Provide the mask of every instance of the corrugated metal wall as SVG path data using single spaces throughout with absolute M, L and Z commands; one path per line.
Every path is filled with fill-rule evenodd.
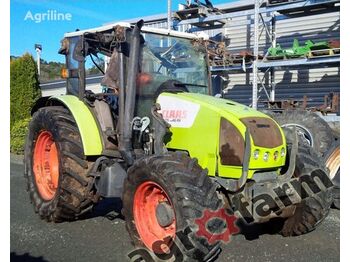
M 276 71 L 275 77 L 276 85 L 276 99 L 302 99 L 305 94 L 309 97 L 308 105 L 314 106 L 323 104 L 324 96 L 332 92 L 340 93 L 340 84 L 339 67 L 329 67 L 307 68 L 301 69 L 285 69 Z M 276 22 L 276 29 L 277 41 L 283 47 L 290 47 L 295 37 L 302 44 L 309 39 L 316 41 L 320 41 L 340 38 L 340 27 L 339 12 L 338 12 L 284 19 Z M 253 15 L 249 15 L 245 19 L 239 18 L 235 18 L 226 24 L 223 34 L 230 39 L 228 48 L 234 52 L 238 52 L 242 50 L 253 50 L 253 33 L 254 28 L 253 21 Z M 229 82 L 228 86 L 224 91 L 226 98 L 232 99 L 242 103 L 251 104 L 252 86 L 252 73 L 238 73 L 236 74 L 229 74 Z M 260 48 L 262 56 L 270 45 L 264 30 L 260 39 Z M 267 99 L 262 88 L 259 94 L 262 101 Z M 260 74 L 261 78 L 264 74 Z
M 309 99 L 308 104 L 314 106 L 323 104 L 324 96 L 332 92 L 340 93 L 340 84 L 339 67 L 323 67 L 305 68 L 299 69 L 285 69 L 276 71 L 275 75 L 276 87 L 276 99 L 298 99 L 302 100 L 304 95 L 307 95 Z M 276 23 L 276 31 L 277 41 L 283 47 L 290 47 L 296 37 L 302 45 L 305 40 L 310 39 L 316 41 L 320 41 L 340 38 L 340 16 L 339 12 L 333 12 L 331 13 L 318 14 L 278 20 Z M 232 51 L 237 53 L 242 50 L 253 50 L 253 45 L 254 17 L 252 8 L 251 14 L 244 17 L 240 17 L 229 19 L 224 28 L 220 29 L 205 31 L 212 37 L 221 33 L 229 39 L 229 43 L 228 48 Z M 251 102 L 252 90 L 252 82 L 253 78 L 251 73 L 237 72 L 228 75 L 230 81 L 228 85 L 224 90 L 224 97 L 249 105 Z M 262 56 L 270 45 L 268 38 L 263 29 L 260 38 L 260 49 Z M 146 23 L 151 26 L 166 28 L 168 23 L 164 20 L 162 21 Z M 264 92 L 260 87 L 260 100 L 268 100 Z M 270 14 L 264 14 L 264 19 L 269 20 Z M 248 4 L 252 1 L 241 1 Z M 186 28 L 179 28 L 181 32 Z
M 282 47 L 288 47 L 292 45 L 294 37 L 303 43 L 306 40 L 311 39 L 316 41 L 320 41 L 332 39 L 339 39 L 340 37 L 339 31 L 340 27 L 339 12 L 333 12 L 324 14 L 304 16 L 296 18 L 283 19 L 276 22 L 276 30 L 277 42 L 281 44 Z M 253 23 L 254 15 L 248 15 L 250 16 L 234 18 L 230 20 L 222 31 L 224 35 L 230 39 L 229 49 L 233 51 L 237 51 L 249 49 L 253 49 L 254 35 L 253 36 L 254 27 Z M 260 37 L 260 51 L 266 50 L 269 46 L 269 42 L 264 30 Z M 268 21 L 268 17 L 264 14 L 264 19 Z M 267 23 L 268 27 L 271 24 Z
M 329 68 L 320 68 L 291 70 L 280 70 L 275 72 L 276 90 L 276 99 L 287 99 L 302 100 L 305 94 L 308 98 L 308 106 L 318 106 L 323 104 L 324 96 L 332 92 L 339 93 L 340 89 L 339 84 L 339 67 L 331 67 Z M 230 82 L 225 92 L 224 97 L 249 105 L 251 103 L 252 91 L 252 75 L 249 73 L 231 74 L 229 76 Z M 260 100 L 268 100 L 263 90 L 259 92 Z

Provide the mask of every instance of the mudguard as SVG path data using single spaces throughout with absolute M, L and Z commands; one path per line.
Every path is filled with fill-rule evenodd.
M 68 95 L 60 95 L 56 96 L 49 97 L 49 101 L 55 100 L 63 103 L 66 108 L 70 111 L 74 118 L 78 127 L 82 141 L 85 156 L 99 155 L 103 154 L 102 153 L 103 147 L 101 138 L 98 126 L 95 119 L 93 115 L 87 106 L 80 100 L 76 96 Z

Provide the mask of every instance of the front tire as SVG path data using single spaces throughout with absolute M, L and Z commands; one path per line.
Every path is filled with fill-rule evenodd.
M 199 261 L 204 261 L 211 258 L 220 252 L 220 242 L 209 244 L 207 240 L 194 234 L 197 228 L 195 223 L 195 219 L 200 218 L 206 209 L 217 210 L 221 205 L 221 201 L 216 190 L 216 186 L 207 175 L 207 171 L 204 170 L 198 165 L 196 160 L 190 158 L 184 154 L 178 153 L 176 154 L 169 154 L 162 156 L 152 156 L 144 158 L 136 162 L 128 171 L 128 176 L 124 184 L 123 207 L 123 212 L 126 222 L 126 227 L 135 246 L 148 249 L 154 255 L 161 257 L 162 253 L 170 252 L 173 255 L 179 255 L 176 244 L 178 239 L 176 233 L 180 231 L 188 232 L 190 228 L 188 238 L 193 248 L 189 250 L 180 250 L 184 261 L 194 260 Z M 164 206 L 163 210 L 168 210 L 164 220 L 160 221 L 156 214 L 160 205 Z M 165 240 L 167 250 L 160 250 L 155 243 Z
M 92 164 L 84 159 L 84 153 L 82 144 L 78 129 L 74 119 L 66 108 L 57 106 L 40 108 L 34 115 L 30 123 L 25 148 L 25 177 L 27 181 L 27 189 L 34 207 L 35 212 L 39 214 L 41 218 L 49 221 L 60 222 L 66 220 L 72 220 L 76 218 L 90 207 L 92 203 L 90 192 L 92 187 L 92 179 L 86 176 Z
M 324 182 L 325 188 L 320 188 L 320 192 L 315 195 L 306 196 L 306 197 L 302 199 L 301 203 L 297 204 L 294 215 L 286 219 L 280 233 L 284 236 L 295 236 L 305 234 L 313 230 L 325 219 L 329 212 L 333 199 L 332 191 L 333 187 L 331 181 L 328 180 Z M 328 177 L 328 172 L 317 153 L 310 147 L 299 144 L 298 149 L 294 177 L 310 176 L 318 172 L 323 172 L 322 177 Z

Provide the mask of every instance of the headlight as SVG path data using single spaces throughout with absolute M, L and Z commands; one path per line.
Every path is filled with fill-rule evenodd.
M 259 150 L 255 150 L 253 154 L 254 159 L 257 160 L 259 157 Z
M 269 158 L 269 152 L 265 152 L 263 158 L 264 161 L 267 162 Z
M 285 148 L 282 148 L 281 151 L 281 157 L 284 157 L 285 155 Z

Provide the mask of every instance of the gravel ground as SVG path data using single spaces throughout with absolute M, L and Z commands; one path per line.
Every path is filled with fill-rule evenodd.
M 11 248 L 11 261 L 47 261 L 51 262 L 66 261 L 86 262 L 117 261 L 128 261 L 127 254 L 133 250 L 124 222 L 116 211 L 121 205 L 115 201 L 104 201 L 96 209 L 91 217 L 74 222 L 69 222 L 56 224 L 43 221 L 35 214 L 25 189 L 25 183 L 23 175 L 23 167 L 21 157 L 11 156 L 11 236 L 10 240 Z M 235 235 L 229 244 L 223 246 L 223 251 L 217 261 L 249 261 L 254 262 L 281 261 L 285 260 L 294 261 L 320 262 L 339 261 L 340 245 L 339 237 L 340 231 L 340 211 L 333 209 L 323 223 L 314 231 L 303 236 L 287 238 L 275 234 L 271 234 L 266 226 L 259 225 L 254 227 L 247 235 Z

